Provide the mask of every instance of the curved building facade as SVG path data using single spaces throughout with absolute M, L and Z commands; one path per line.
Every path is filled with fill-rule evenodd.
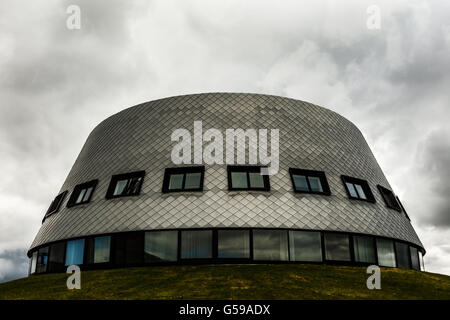
M 106 119 L 92 131 L 55 199 L 44 217 L 42 225 L 29 250 L 30 273 L 54 272 L 63 271 L 67 265 L 77 264 L 85 268 L 168 263 L 299 262 L 360 264 L 378 264 L 384 266 L 420 269 L 425 251 L 400 201 L 395 195 L 363 136 L 355 125 L 333 111 L 302 101 L 269 95 L 232 93 L 209 93 L 172 97 L 148 102 L 124 110 Z M 279 168 L 276 174 L 260 176 L 261 162 L 250 164 L 248 159 L 258 151 L 245 144 L 246 164 L 231 163 L 225 159 L 230 150 L 238 153 L 238 144 L 228 149 L 225 139 L 227 129 L 268 129 L 268 151 L 275 146 L 270 137 L 271 129 L 279 129 Z M 196 121 L 201 121 L 203 135 L 210 127 L 223 134 L 223 162 L 206 164 L 197 160 L 194 152 L 202 135 L 193 129 Z M 177 128 L 191 134 L 191 163 L 174 164 L 172 154 L 177 143 L 170 138 Z

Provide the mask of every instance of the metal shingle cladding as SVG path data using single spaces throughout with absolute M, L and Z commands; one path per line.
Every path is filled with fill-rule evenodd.
M 148 102 L 124 110 L 106 119 L 95 128 L 89 136 L 60 191 L 72 191 L 75 185 L 95 179 L 100 179 L 90 204 L 66 208 L 67 196 L 59 211 L 45 220 L 33 242 L 30 249 L 48 242 L 80 236 L 128 231 L 173 228 L 234 227 L 299 228 L 354 232 L 384 236 L 404 240 L 423 247 L 412 226 L 404 214 L 387 208 L 376 187 L 377 183 L 391 190 L 391 188 L 361 133 L 351 122 L 332 111 L 303 101 L 269 95 L 232 93 L 209 93 L 172 97 Z M 186 128 L 193 134 L 193 122 L 199 120 L 203 121 L 203 132 L 209 128 L 217 128 L 224 133 L 227 128 L 280 129 L 280 168 L 278 173 L 270 177 L 271 192 L 228 192 L 226 165 L 206 165 L 204 188 L 203 193 L 183 193 L 165 194 L 161 193 L 164 169 L 175 166 L 170 159 L 173 144 L 170 139 L 173 129 Z M 288 167 L 325 171 L 333 195 L 327 196 L 294 193 L 288 171 Z M 140 196 L 106 200 L 105 195 L 112 175 L 145 169 L 146 175 Z M 341 180 L 341 174 L 368 180 L 376 200 L 376 204 L 349 200 Z

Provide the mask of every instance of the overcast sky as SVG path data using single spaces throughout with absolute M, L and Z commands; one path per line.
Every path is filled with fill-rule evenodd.
M 27 275 L 28 262 L 25 254 L 40 226 L 44 213 L 60 188 L 90 131 L 103 119 L 127 107 L 146 101 L 180 94 L 224 91 L 274 94 L 308 101 L 334 110 L 354 122 L 362 131 L 392 186 L 401 199 L 426 250 L 425 263 L 427 271 L 450 274 L 450 46 L 450 2 L 446 1 L 281 1 L 219 1 L 111 1 L 68 1 L 54 0 L 36 1 L 0 0 L 0 282 Z M 68 30 L 66 9 L 71 3 L 81 7 L 81 30 Z M 366 22 L 370 15 L 366 11 L 371 4 L 380 7 L 381 29 L 368 29 Z

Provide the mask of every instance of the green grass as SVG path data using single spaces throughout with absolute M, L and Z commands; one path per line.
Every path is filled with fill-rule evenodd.
M 298 264 L 280 265 L 213 265 L 149 267 L 88 271 L 83 271 L 81 275 L 81 290 L 68 290 L 66 284 L 67 274 L 50 274 L 34 276 L 0 284 L 0 299 L 450 299 L 450 276 L 407 270 L 381 268 L 381 290 L 368 290 L 366 286 L 366 268 L 354 267 Z

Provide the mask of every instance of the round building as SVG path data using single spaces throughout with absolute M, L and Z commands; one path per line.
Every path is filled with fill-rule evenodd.
M 46 213 L 41 227 L 28 252 L 30 259 L 30 273 L 63 272 L 70 265 L 80 265 L 82 269 L 145 265 L 211 263 L 324 263 L 358 265 L 375 265 L 423 270 L 422 256 L 426 253 L 404 208 L 392 189 L 358 128 L 348 120 L 333 111 L 302 101 L 269 95 L 236 93 L 207 93 L 172 97 L 148 102 L 124 110 L 104 120 L 92 131 L 61 188 Z M 271 167 L 276 170 L 269 175 L 261 174 L 262 169 Z M 229 133 L 245 133 L 243 141 Z M 213 143 L 218 147 L 210 154 L 214 161 L 207 157 Z

